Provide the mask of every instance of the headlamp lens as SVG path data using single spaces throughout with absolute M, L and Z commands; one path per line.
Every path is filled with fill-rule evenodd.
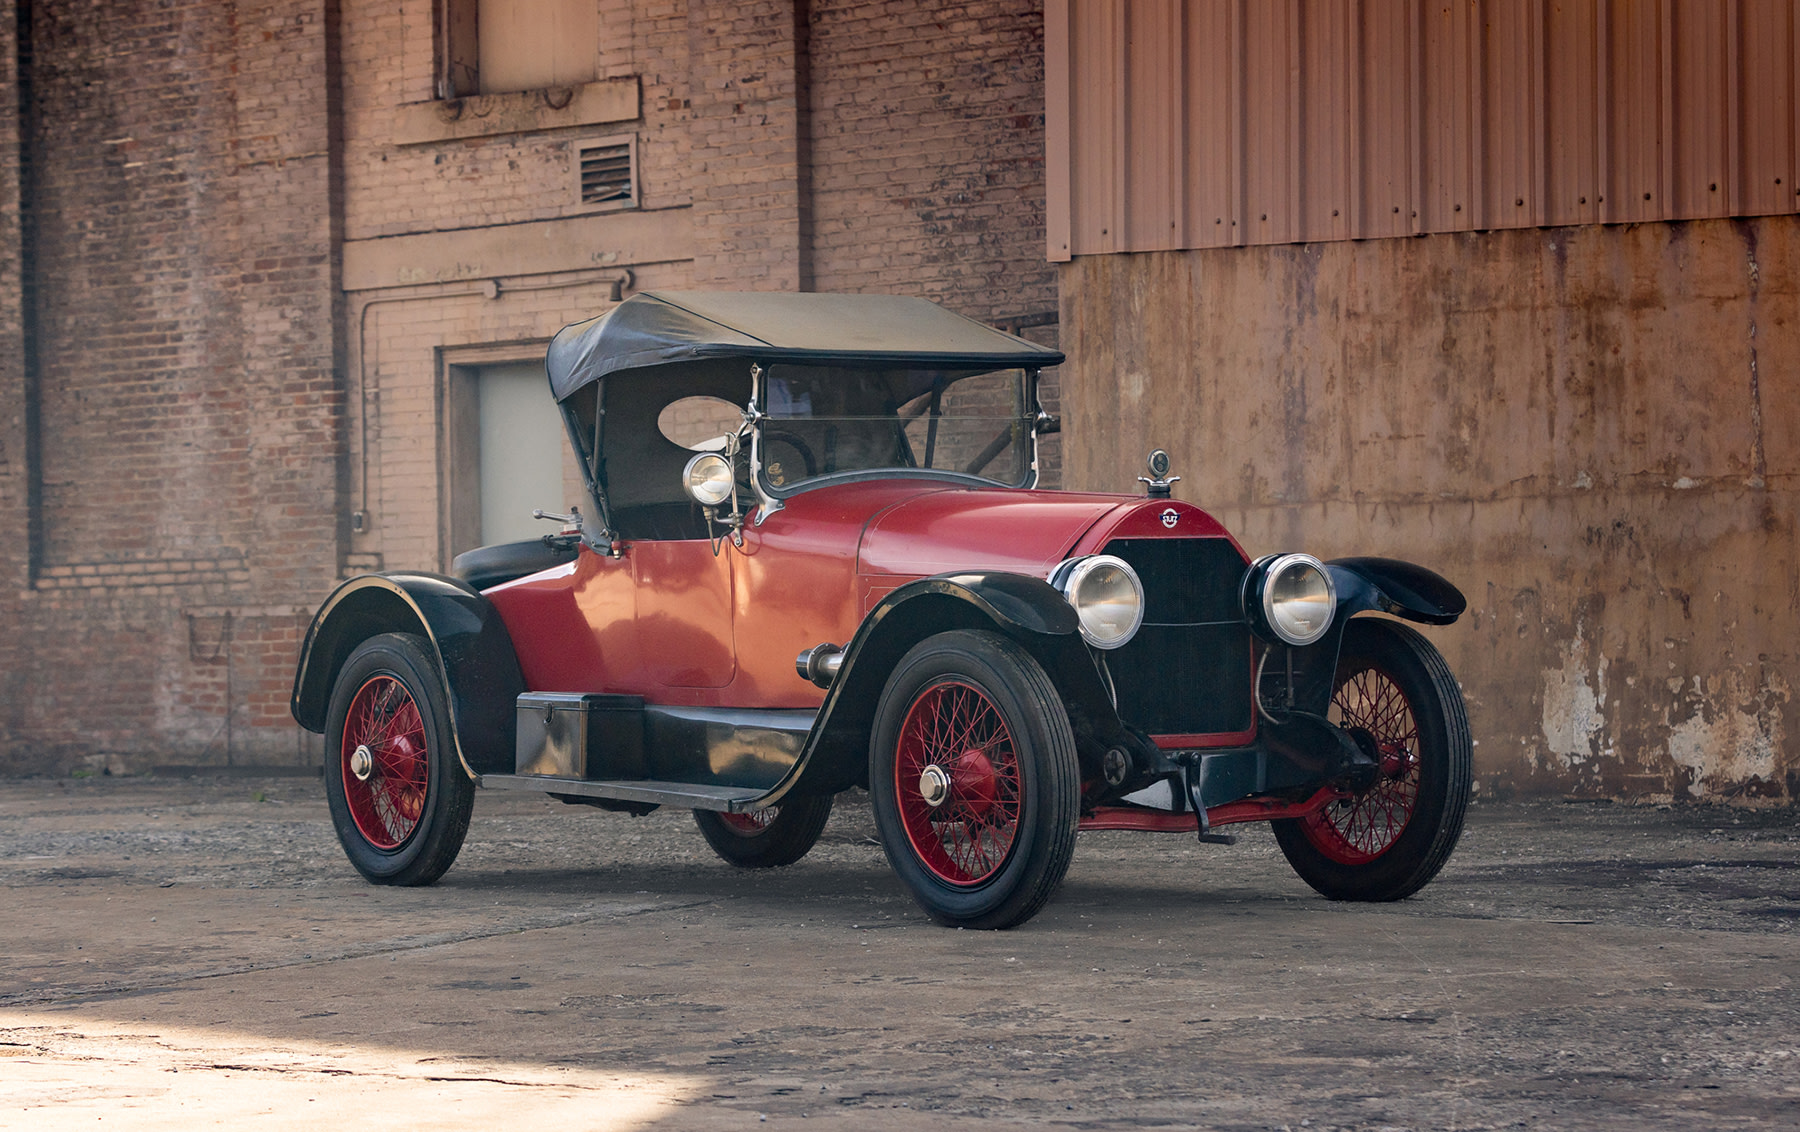
M 1133 569 L 1121 559 L 1107 554 L 1065 561 L 1052 573 L 1051 580 L 1075 609 L 1082 637 L 1099 649 L 1115 649 L 1129 642 L 1141 626 L 1144 606 L 1142 586 Z
M 723 457 L 714 453 L 703 453 L 690 459 L 684 469 L 683 476 L 684 489 L 691 498 L 705 506 L 716 506 L 730 498 L 733 487 L 732 465 Z
M 1322 564 L 1309 555 L 1286 555 L 1271 566 L 1264 585 L 1263 607 L 1271 629 L 1288 644 L 1299 646 L 1309 645 L 1319 640 L 1330 626 L 1335 612 L 1335 589 Z

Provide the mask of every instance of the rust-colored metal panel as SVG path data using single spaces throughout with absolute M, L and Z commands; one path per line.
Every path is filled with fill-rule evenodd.
M 1069 52 L 1074 73 L 1070 83 L 1070 132 L 1073 163 L 1070 179 L 1071 235 L 1074 255 L 1129 250 L 1121 239 L 1115 239 L 1117 149 L 1123 144 L 1115 132 L 1124 97 L 1123 76 L 1117 72 L 1124 39 L 1116 26 L 1123 17 L 1123 6 L 1115 3 L 1071 3 Z
M 1794 0 L 1744 0 L 1739 13 L 1740 69 L 1739 157 L 1734 169 L 1733 211 L 1740 214 L 1769 214 L 1793 207 L 1795 63 L 1794 38 L 1796 15 Z
M 1421 27 L 1422 60 L 1419 65 L 1422 86 L 1420 154 L 1423 187 L 1415 231 L 1450 231 L 1470 228 L 1469 211 L 1474 192 L 1471 157 L 1477 146 L 1471 123 L 1471 47 L 1475 44 L 1468 0 L 1425 5 Z
M 1684 219 L 1727 215 L 1730 187 L 1727 135 L 1731 117 L 1727 104 L 1735 76 L 1735 52 L 1728 43 L 1728 17 L 1733 6 L 1712 0 L 1673 0 L 1668 9 L 1672 17 L 1668 40 L 1672 55 L 1671 84 L 1673 119 L 1671 123 L 1673 198 L 1663 217 Z
M 1072 0 L 1046 0 L 1045 15 L 1045 88 L 1046 110 L 1045 143 L 1046 181 L 1046 255 L 1051 262 L 1065 262 L 1072 256 L 1071 217 L 1071 180 L 1073 157 L 1070 134 L 1072 113 L 1071 97 L 1073 72 L 1070 25 Z
M 1241 221 L 1237 205 L 1237 144 L 1241 119 L 1235 63 L 1241 3 L 1189 4 L 1185 16 L 1183 45 L 1186 142 L 1184 153 L 1186 248 L 1232 246 Z
M 1299 181 L 1299 0 L 1261 0 L 1248 6 L 1244 30 L 1243 104 L 1244 110 L 1243 170 L 1244 242 L 1255 244 L 1291 242 L 1298 238 L 1296 189 Z
M 1484 5 L 1483 18 L 1481 117 L 1478 124 L 1483 143 L 1483 174 L 1480 185 L 1481 219 L 1483 227 L 1514 227 L 1540 223 L 1544 203 L 1540 120 L 1544 112 L 1540 62 L 1543 28 L 1543 7 L 1539 4 L 1491 2 Z
M 1122 219 L 1127 243 L 1132 250 L 1161 250 L 1185 247 L 1184 218 L 1186 132 L 1183 53 L 1186 6 L 1183 0 L 1137 0 L 1123 10 L 1126 28 L 1124 131 L 1125 212 Z
M 1661 93 L 1664 66 L 1662 4 L 1643 2 L 1613 5 L 1607 15 L 1605 95 L 1608 121 L 1605 177 L 1601 188 L 1605 199 L 1599 213 L 1602 222 L 1636 222 L 1656 219 L 1663 206 L 1662 171 L 1665 134 Z
M 1351 42 L 1360 53 L 1359 113 L 1356 122 L 1359 138 L 1359 215 L 1353 236 L 1359 239 L 1410 235 L 1416 208 L 1417 133 L 1414 128 L 1412 66 L 1416 8 L 1415 0 L 1362 0 L 1360 38 Z
M 1546 223 L 1557 225 L 1592 223 L 1598 219 L 1599 174 L 1598 157 L 1600 124 L 1597 65 L 1599 0 L 1550 0 L 1545 13 L 1547 133 L 1544 142 L 1546 157 Z
M 1048 130 L 1051 256 L 1383 237 L 1422 233 L 1783 213 L 1800 209 L 1800 14 L 1793 0 L 1053 0 L 1046 9 Z
M 1300 106 L 1299 240 L 1333 240 L 1351 237 L 1351 188 L 1357 179 L 1355 152 L 1358 138 L 1354 116 L 1357 53 L 1346 48 L 1352 41 L 1357 0 L 1301 0 L 1299 25 L 1301 29 Z

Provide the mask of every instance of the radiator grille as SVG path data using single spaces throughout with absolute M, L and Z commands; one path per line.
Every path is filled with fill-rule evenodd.
M 1238 591 L 1247 565 L 1228 539 L 1124 539 L 1111 541 L 1103 551 L 1128 561 L 1138 574 L 1145 590 L 1145 624 L 1130 643 L 1105 655 L 1117 691 L 1120 716 L 1127 723 L 1151 734 L 1212 734 L 1249 731 L 1252 723 L 1251 682 L 1252 644 L 1239 607 Z

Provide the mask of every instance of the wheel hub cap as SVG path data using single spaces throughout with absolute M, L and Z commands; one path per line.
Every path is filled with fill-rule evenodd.
M 919 788 L 921 797 L 927 805 L 933 808 L 941 806 L 949 797 L 952 780 L 950 774 L 936 764 L 930 764 L 921 772 Z
M 350 759 L 350 768 L 352 773 L 358 781 L 366 782 L 372 774 L 374 763 L 372 751 L 365 743 L 357 746 Z

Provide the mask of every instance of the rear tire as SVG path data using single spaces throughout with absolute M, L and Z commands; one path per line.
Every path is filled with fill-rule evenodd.
M 472 810 L 474 787 L 455 752 L 448 703 L 435 661 L 422 638 L 408 634 L 384 634 L 366 640 L 353 651 L 336 678 L 327 718 L 326 794 L 337 835 L 352 865 L 371 883 L 412 886 L 429 884 L 439 879 L 455 860 L 465 838 Z
M 695 821 L 705 839 L 720 858 L 733 865 L 744 868 L 766 868 L 787 866 L 800 860 L 817 842 L 829 818 L 833 798 L 826 796 L 792 796 L 776 806 L 748 813 L 734 814 L 703 810 L 693 811 Z
M 1337 800 L 1309 817 L 1271 822 L 1279 846 L 1298 875 L 1319 893 L 1336 900 L 1395 901 L 1417 892 L 1440 871 L 1460 837 L 1471 788 L 1472 746 L 1461 690 L 1440 654 L 1423 636 L 1396 621 L 1354 620 L 1346 629 L 1335 681 L 1331 721 L 1367 731 L 1381 755 L 1379 780 L 1366 791 Z
M 1072 857 L 1079 817 L 1079 767 L 1069 719 L 1055 688 L 1035 658 L 1011 639 L 988 631 L 954 631 L 928 638 L 901 658 L 882 693 L 871 735 L 870 789 L 881 842 L 892 867 L 930 918 L 945 926 L 998 929 L 1022 924 L 1043 908 L 1062 881 Z

